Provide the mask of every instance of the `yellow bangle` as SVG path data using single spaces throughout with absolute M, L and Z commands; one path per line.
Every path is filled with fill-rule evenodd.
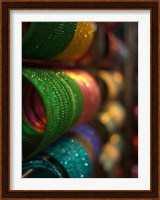
M 56 56 L 56 59 L 60 60 L 73 61 L 80 59 L 87 51 L 89 48 L 93 39 L 94 31 L 94 23 L 90 22 L 78 22 L 77 25 L 75 33 L 72 40 L 68 46 L 63 52 Z
M 109 95 L 107 96 L 112 99 L 116 97 L 117 95 L 116 85 L 112 77 L 109 73 L 104 70 L 100 70 L 99 73 L 100 78 L 104 81 L 107 87 Z

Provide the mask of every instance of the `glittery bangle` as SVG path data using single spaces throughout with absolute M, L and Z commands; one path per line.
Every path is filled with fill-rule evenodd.
M 66 48 L 70 43 L 71 42 L 76 30 L 77 24 L 77 22 L 32 22 L 29 27 L 28 31 L 25 34 L 22 40 L 22 51 L 23 57 L 28 58 L 37 58 L 44 59 L 57 56 L 59 54 L 65 50 Z
M 92 171 L 92 164 L 88 154 L 84 147 L 75 139 L 71 137 L 66 137 L 66 136 L 62 138 L 53 145 L 51 145 L 43 151 L 53 157 L 64 167 L 68 174 L 70 178 L 87 178 L 91 177 Z
M 68 46 L 62 53 L 57 56 L 56 55 L 56 59 L 65 60 L 77 60 L 79 59 L 86 53 L 90 46 L 93 39 L 94 31 L 94 23 L 90 22 L 77 22 L 77 26 L 75 32 L 75 33 L 71 42 Z
M 70 136 L 68 137 L 64 137 L 62 138 L 54 144 L 50 146 L 31 160 L 23 163 L 23 177 L 38 178 L 68 178 L 66 177 L 73 178 L 87 178 L 91 177 L 92 169 L 92 164 L 91 162 L 88 154 L 84 147 L 74 137 Z
M 83 97 L 81 92 L 79 88 L 76 83 L 62 72 L 57 71 L 53 70 L 46 70 L 23 68 L 23 76 L 26 80 L 30 81 L 38 92 L 42 99 L 45 108 L 46 114 L 46 120 L 47 122 L 44 130 L 44 134 L 39 134 L 34 128 L 23 119 L 22 127 L 23 133 L 23 145 L 25 146 L 24 153 L 24 158 L 27 159 L 33 156 L 42 150 L 48 145 L 54 142 L 58 138 L 76 122 L 80 116 L 82 110 L 83 102 Z
M 86 72 L 81 70 L 65 70 L 64 72 L 75 81 L 81 90 L 81 93 L 82 91 L 84 101 L 83 108 L 81 116 L 76 125 L 79 124 L 83 123 L 91 119 L 97 112 L 99 108 L 101 99 L 100 90 L 96 82 L 92 76 Z
M 70 130 L 72 132 L 75 134 L 79 134 L 83 136 L 83 138 L 84 136 L 86 140 L 89 141 L 89 142 L 92 146 L 94 150 L 94 153 L 97 159 L 100 153 L 101 147 L 101 143 L 99 135 L 98 135 L 94 129 L 90 126 L 86 124 L 81 124 L 83 125 L 80 125 Z

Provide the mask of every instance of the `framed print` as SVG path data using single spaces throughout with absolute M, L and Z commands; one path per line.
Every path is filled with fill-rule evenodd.
M 158 198 L 158 2 L 111 2 L 107 1 L 79 2 L 60 2 L 54 1 L 28 2 L 15 2 L 2 2 L 2 166 L 2 198 L 9 198 L 132 198 Z

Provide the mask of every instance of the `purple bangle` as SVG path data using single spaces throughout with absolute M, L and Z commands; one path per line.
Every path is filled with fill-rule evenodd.
M 81 124 L 83 125 L 80 125 L 70 130 L 73 132 L 73 133 L 82 135 L 83 136 L 90 142 L 93 147 L 96 158 L 99 157 L 100 152 L 101 148 L 101 143 L 99 135 L 96 133 L 95 129 L 94 129 L 90 126 L 86 124 Z

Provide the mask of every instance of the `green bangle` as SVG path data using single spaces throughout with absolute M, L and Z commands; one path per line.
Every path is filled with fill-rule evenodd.
M 22 124 L 23 136 L 23 145 L 25 148 L 23 149 L 24 159 L 27 159 L 32 157 L 42 150 L 47 146 L 52 143 L 58 138 L 74 124 L 76 123 L 80 116 L 82 111 L 83 103 L 83 97 L 81 91 L 75 82 L 69 77 L 65 73 L 54 70 L 47 70 L 24 68 L 22 73 L 24 78 L 31 82 L 40 95 L 43 101 L 46 112 L 47 117 L 47 121 L 46 128 L 44 134 L 40 134 L 33 129 L 28 123 L 23 120 Z
M 42 59 L 54 57 L 63 52 L 70 43 L 71 42 L 77 27 L 77 22 L 32 22 L 28 30 L 24 36 L 22 40 L 22 54 L 24 58 L 38 58 Z

